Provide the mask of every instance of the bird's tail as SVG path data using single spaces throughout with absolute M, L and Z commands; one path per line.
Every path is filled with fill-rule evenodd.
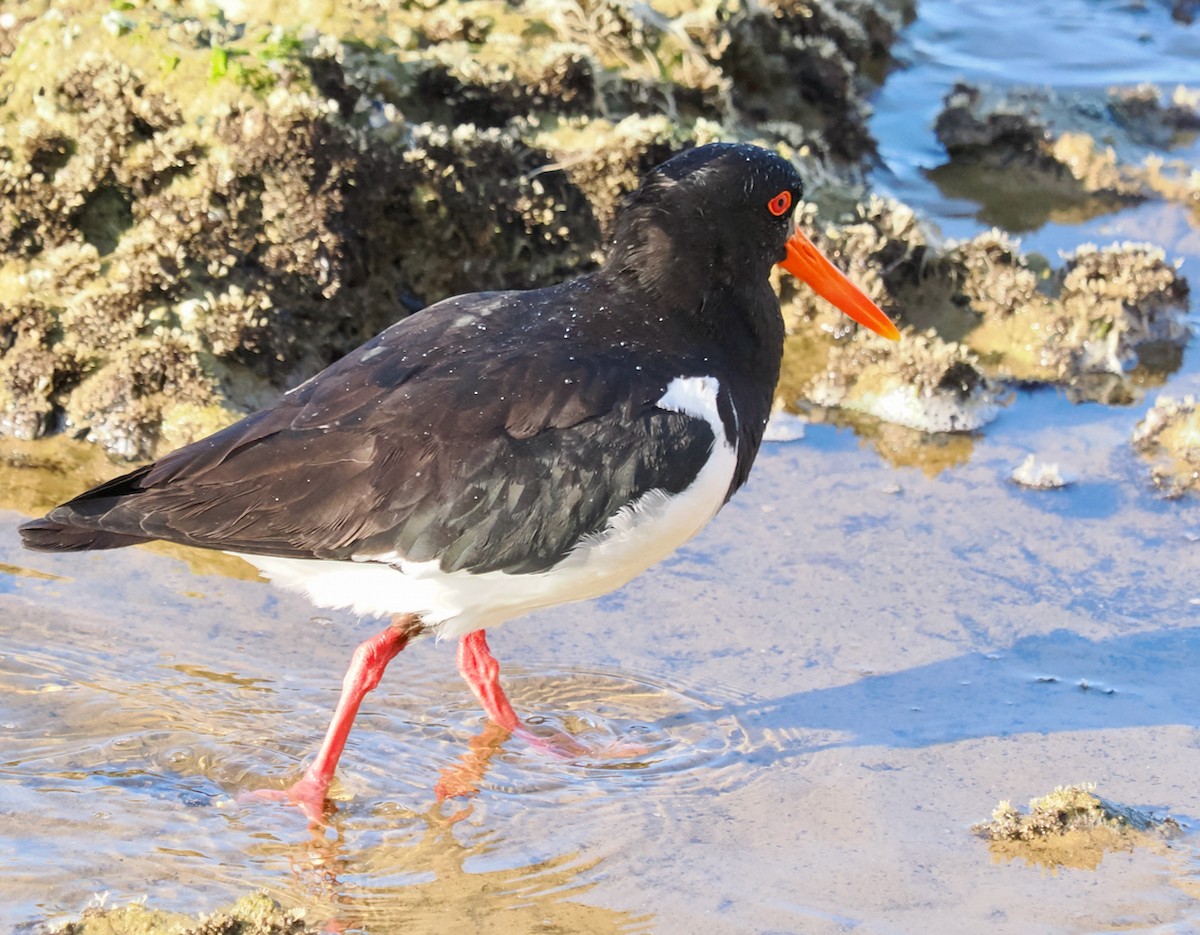
M 24 547 L 37 551 L 81 551 L 119 548 L 150 541 L 155 537 L 120 530 L 120 525 L 138 527 L 128 522 L 122 524 L 112 519 L 111 512 L 122 500 L 142 492 L 140 482 L 154 465 L 146 465 L 126 474 L 107 481 L 52 509 L 43 517 L 25 522 L 18 527 Z
M 148 541 L 153 537 L 136 536 L 80 527 L 57 521 L 48 517 L 26 521 L 18 527 L 25 548 L 37 551 L 80 551 L 118 548 Z

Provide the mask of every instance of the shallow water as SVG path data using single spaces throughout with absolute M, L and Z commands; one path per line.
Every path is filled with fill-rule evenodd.
M 1158 499 L 1126 441 L 1157 389 L 1129 408 L 1073 404 L 1059 391 L 1024 392 L 979 439 L 957 439 L 913 457 L 905 432 L 863 441 L 847 430 L 809 425 L 802 440 L 766 445 L 750 485 L 698 539 L 653 571 L 607 599 L 543 613 L 499 630 L 491 639 L 519 713 L 631 751 L 614 759 L 575 763 L 549 758 L 490 730 L 454 670 L 452 647 L 420 642 L 399 656 L 357 720 L 335 791 L 341 803 L 329 829 L 311 829 L 288 807 L 237 803 L 237 793 L 293 778 L 323 730 L 351 649 L 375 624 L 321 611 L 245 576 L 234 561 L 161 548 L 66 556 L 27 554 L 17 546 L 18 511 L 0 516 L 0 929 L 76 913 L 94 899 L 207 912 L 258 886 L 338 931 L 405 932 L 1185 932 L 1200 929 L 1200 869 L 1194 829 L 1200 818 L 1200 506 Z M 942 196 L 921 171 L 941 161 L 928 124 L 947 85 L 962 76 L 1104 86 L 1118 80 L 1200 81 L 1200 28 L 1171 23 L 1161 7 L 1067 0 L 1006 5 L 1000 18 L 968 3 L 925 2 L 901 52 L 914 62 L 879 94 L 875 126 L 892 176 L 878 178 L 959 237 L 984 227 L 971 206 Z M 1105 854 L 1097 867 L 1048 870 L 996 857 L 968 830 L 1004 798 L 1018 802 L 1074 781 L 1094 781 L 1107 799 L 1176 816 L 1189 830 L 1168 846 Z M 1200 269 L 1198 234 L 1182 207 L 1150 205 L 1074 226 L 1046 225 L 1024 241 L 1049 255 L 1085 240 L 1151 238 Z M 10 507 L 31 514 L 64 494 L 62 476 L 31 470 L 3 476 Z M 1027 491 L 1007 476 L 1030 451 L 1079 477 L 1066 491 Z M 1164 390 L 1200 391 L 1195 348 Z M 442 778 L 479 792 L 438 806 L 433 787 Z M 81 488 L 103 467 L 79 457 L 70 466 Z

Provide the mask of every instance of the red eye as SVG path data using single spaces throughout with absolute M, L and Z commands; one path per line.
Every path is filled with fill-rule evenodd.
M 781 216 L 792 206 L 792 197 L 790 191 L 783 190 L 769 201 L 767 205 L 769 211 L 776 216 Z

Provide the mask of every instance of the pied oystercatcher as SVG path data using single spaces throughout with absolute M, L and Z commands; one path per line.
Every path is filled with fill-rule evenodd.
M 484 630 L 534 609 L 600 595 L 625 583 L 696 534 L 747 479 L 767 422 L 780 369 L 784 327 L 768 273 L 778 263 L 865 326 L 895 340 L 898 332 L 886 316 L 819 253 L 791 220 L 803 186 L 795 167 L 773 153 L 751 145 L 709 144 L 684 152 L 652 170 L 621 206 L 607 262 L 594 272 L 549 288 L 469 294 L 446 299 L 399 322 L 263 410 L 146 466 L 98 486 L 20 527 L 27 548 L 52 551 L 107 549 L 160 539 L 239 554 L 278 584 L 305 592 L 316 604 L 393 617 L 390 626 L 356 648 L 339 702 L 316 759 L 287 791 L 273 794 L 318 815 L 361 701 L 377 684 L 390 660 L 418 635 L 459 638 L 458 667 L 492 722 L 528 738 L 499 683 L 499 668 L 486 643 Z

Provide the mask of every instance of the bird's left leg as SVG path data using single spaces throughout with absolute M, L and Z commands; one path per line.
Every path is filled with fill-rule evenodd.
M 598 749 L 591 749 L 567 732 L 548 726 L 541 726 L 536 733 L 521 723 L 499 682 L 500 666 L 491 653 L 486 640 L 485 631 L 481 629 L 462 637 L 458 649 L 458 668 L 493 724 L 509 734 L 515 734 L 536 749 L 563 760 L 597 759 L 602 760 L 644 756 L 648 751 L 645 745 L 618 741 Z M 474 795 L 492 758 L 504 738 L 498 738 L 488 729 L 472 743 L 472 753 L 458 766 L 445 770 L 436 787 L 439 802 L 450 797 Z
M 555 730 L 552 734 L 534 733 L 520 722 L 499 681 L 500 665 L 490 652 L 484 630 L 480 629 L 466 635 L 460 640 L 457 659 L 459 671 L 470 687 L 488 716 L 495 724 L 527 741 L 536 747 L 564 759 L 575 758 L 589 753 L 587 748 L 565 732 Z
M 479 629 L 462 637 L 458 646 L 457 661 L 459 672 L 468 684 L 488 716 L 494 723 L 510 732 L 517 732 L 521 725 L 499 681 L 500 665 L 491 653 L 487 643 L 485 630 Z

